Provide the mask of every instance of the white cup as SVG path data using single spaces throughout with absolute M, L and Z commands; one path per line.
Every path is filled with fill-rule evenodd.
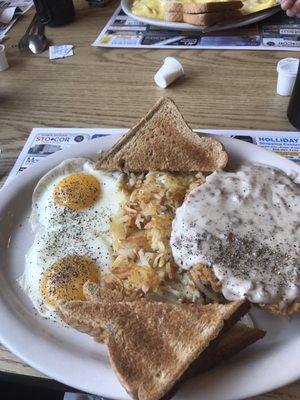
M 154 80 L 157 85 L 162 88 L 166 88 L 168 86 L 173 82 L 180 77 L 184 75 L 184 70 L 181 64 L 178 60 L 173 57 L 166 57 L 162 66 L 154 76 Z
M 294 85 L 297 73 L 299 63 L 299 59 L 293 58 L 286 58 L 279 61 L 277 65 L 278 78 L 277 83 L 277 93 L 282 96 L 287 96 L 291 95 Z
M 5 51 L 5 46 L 1 44 L 0 45 L 0 71 L 3 71 L 9 68 L 9 67 L 6 56 Z

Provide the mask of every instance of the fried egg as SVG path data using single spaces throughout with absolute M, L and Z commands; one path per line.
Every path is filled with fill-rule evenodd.
M 56 320 L 55 305 L 58 300 L 84 300 L 83 291 L 83 284 L 87 281 L 99 282 L 101 278 L 108 270 L 114 258 L 110 228 L 110 222 L 112 218 L 119 210 L 120 205 L 127 198 L 120 186 L 124 175 L 118 171 L 114 173 L 93 169 L 93 164 L 90 160 L 79 158 L 66 160 L 58 166 L 47 173 L 38 183 L 33 193 L 32 206 L 32 212 L 30 220 L 35 239 L 25 258 L 25 269 L 23 274 L 18 280 L 21 287 L 30 298 L 34 306 L 42 316 Z

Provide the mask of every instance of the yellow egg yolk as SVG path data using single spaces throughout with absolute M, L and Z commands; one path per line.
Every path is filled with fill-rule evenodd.
M 75 255 L 67 256 L 55 262 L 46 270 L 40 283 L 40 291 L 46 303 L 50 305 L 55 306 L 58 300 L 86 300 L 83 291 L 83 286 L 86 281 L 90 281 L 98 283 L 100 275 L 99 270 L 95 262 L 88 257 Z
M 85 173 L 76 173 L 68 176 L 61 180 L 56 186 L 54 192 L 54 200 L 56 204 L 66 207 L 73 210 L 77 210 L 81 209 L 86 208 L 94 204 L 98 198 L 100 194 L 101 190 L 99 181 L 92 175 Z

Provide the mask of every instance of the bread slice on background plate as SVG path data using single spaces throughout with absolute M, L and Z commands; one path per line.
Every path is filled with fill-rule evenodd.
M 221 169 L 226 166 L 228 158 L 222 144 L 215 139 L 207 136 L 200 136 L 193 132 L 186 123 L 178 109 L 172 100 L 168 98 L 161 98 L 140 121 L 109 150 L 103 154 L 95 164 L 95 169 L 116 170 L 135 172 L 157 171 L 168 172 L 179 172 L 212 171 Z
M 182 13 L 183 11 L 183 3 L 181 3 L 174 1 L 166 1 L 164 5 L 164 10 L 165 12 Z
M 202 26 L 208 26 L 224 20 L 228 20 L 237 18 L 242 16 L 241 12 L 237 10 L 227 10 L 229 11 L 214 12 L 197 14 L 193 13 L 183 13 L 183 21 L 190 24 Z
M 170 1 L 166 2 L 164 8 L 165 20 L 171 22 L 184 22 L 184 14 L 201 14 L 201 17 L 191 18 L 185 15 L 185 20 L 190 20 L 193 24 L 206 25 L 210 25 L 215 23 L 216 19 L 221 20 L 228 18 L 227 11 L 237 10 L 243 7 L 242 1 L 236 0 L 230 1 L 220 1 L 201 3 L 182 3 Z M 209 15 L 205 17 L 203 14 L 209 14 L 211 13 L 218 13 L 218 16 L 214 15 Z M 233 18 L 241 15 L 242 14 L 237 14 L 230 14 Z
M 173 12 L 165 11 L 164 16 L 165 21 L 170 22 L 183 22 L 183 12 L 181 11 L 177 12 Z
M 243 2 L 238 0 L 234 0 L 230 1 L 219 1 L 215 2 L 199 3 L 186 3 L 182 4 L 182 10 L 184 13 L 193 14 L 199 14 L 206 13 L 219 12 L 239 9 L 243 7 Z
M 57 309 L 62 320 L 74 328 L 96 337 L 101 334 L 108 349 L 110 361 L 113 369 L 124 387 L 133 398 L 141 400 L 156 400 L 170 398 L 184 379 L 192 374 L 197 369 L 204 370 L 213 365 L 233 350 L 232 341 L 223 337 L 222 334 L 230 329 L 240 317 L 248 311 L 250 306 L 248 302 L 240 301 L 223 305 L 219 304 L 213 304 L 202 306 L 187 304 L 170 304 L 140 300 L 129 302 L 117 302 L 61 301 L 58 305 Z M 265 334 L 261 331 L 257 331 L 252 337 L 253 342 Z M 223 340 L 222 351 L 214 351 Z M 244 338 L 249 335 L 244 332 Z M 236 337 L 234 330 L 232 336 Z
M 183 20 L 183 4 L 181 3 L 169 1 L 166 1 L 164 5 L 164 17 L 165 21 L 172 22 L 182 22 Z

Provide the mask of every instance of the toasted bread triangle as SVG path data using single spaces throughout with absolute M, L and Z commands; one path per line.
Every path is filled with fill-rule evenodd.
M 235 355 L 248 346 L 261 339 L 265 336 L 265 331 L 255 328 L 251 328 L 247 326 L 240 323 L 233 326 L 221 336 L 219 341 L 216 342 L 214 346 L 210 346 L 202 353 L 200 362 L 198 363 L 197 373 L 203 372 L 208 370 L 219 364 L 221 362 Z
M 259 329 L 253 327 L 249 327 L 240 323 L 239 322 L 222 335 L 222 337 L 216 346 L 209 346 L 201 356 L 201 362 L 196 372 L 202 372 L 212 368 L 224 360 L 231 357 L 258 340 L 264 337 L 265 332 Z M 113 289 L 106 287 L 102 287 L 96 283 L 87 281 L 84 285 L 82 289 L 87 300 L 93 302 L 106 301 L 110 302 L 127 301 L 134 301 L 141 297 L 140 293 L 134 292 L 129 294 L 123 291 Z M 103 342 L 103 337 L 96 337 L 95 340 L 99 342 Z
M 113 302 L 127 301 L 127 302 L 131 301 L 135 301 L 144 298 L 144 293 L 140 291 L 136 291 L 129 293 L 125 292 L 125 290 L 118 290 L 103 286 L 103 287 L 94 282 L 88 281 L 83 284 L 83 293 L 85 297 L 88 301 L 95 302 L 100 302 L 104 301 Z
M 249 303 L 241 301 L 225 304 L 213 304 L 202 306 L 187 304 L 176 305 L 154 302 L 140 301 L 129 302 L 100 302 L 96 303 L 79 301 L 61 302 L 56 309 L 64 322 L 79 330 L 94 336 L 105 331 L 105 342 L 107 346 L 112 367 L 124 387 L 135 398 L 141 400 L 157 400 L 168 397 L 188 372 L 189 368 L 195 366 L 200 356 L 210 344 L 218 339 L 222 333 L 229 329 L 249 308 Z
M 223 334 L 219 342 L 214 346 L 209 346 L 201 355 L 201 359 L 198 364 L 197 373 L 205 371 L 212 368 L 221 362 L 233 356 L 242 350 L 265 336 L 265 332 L 259 329 L 253 327 L 249 327 L 240 323 L 238 323 Z M 128 295 L 126 292 L 100 286 L 99 284 L 89 281 L 84 284 L 83 289 L 84 294 L 87 300 L 93 302 L 105 301 L 107 302 L 130 301 L 134 301 L 141 297 L 140 294 L 135 292 Z M 103 337 L 93 337 L 96 341 L 100 342 L 104 341 Z M 192 375 L 195 371 L 191 371 Z
M 178 172 L 212 171 L 224 168 L 227 162 L 228 158 L 221 143 L 216 140 L 206 136 L 199 136 L 190 129 L 184 120 L 178 109 L 172 100 L 168 98 L 161 98 L 145 116 L 107 152 L 102 155 L 95 165 L 95 169 L 118 170 L 124 170 L 134 172 L 159 171 Z

